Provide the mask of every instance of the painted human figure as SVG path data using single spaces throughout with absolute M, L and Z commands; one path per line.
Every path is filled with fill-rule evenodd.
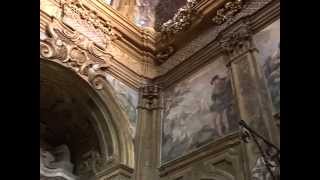
M 213 86 L 211 98 L 212 100 L 212 104 L 210 108 L 211 111 L 216 113 L 214 120 L 215 127 L 219 136 L 223 135 L 229 131 L 228 112 L 228 111 L 230 107 L 232 94 L 231 89 L 230 82 L 227 77 L 220 77 L 219 75 L 215 75 L 211 80 L 210 84 Z

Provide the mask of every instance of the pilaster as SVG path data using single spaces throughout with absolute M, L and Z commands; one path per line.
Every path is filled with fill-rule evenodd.
M 161 113 L 161 97 L 160 90 L 159 86 L 155 85 L 146 85 L 140 88 L 140 96 L 138 110 L 139 115 L 136 138 L 136 153 L 135 180 L 155 180 L 159 178 L 158 170 L 160 163 L 160 134 L 161 125 L 160 121 Z
M 220 42 L 220 44 L 223 48 L 226 56 L 227 63 L 232 79 L 232 81 L 236 96 L 241 119 L 245 121 L 250 127 L 274 144 L 279 145 L 279 135 L 274 121 L 273 121 L 271 100 L 261 68 L 257 58 L 258 49 L 256 49 L 252 39 L 252 34 L 248 25 L 244 21 L 237 29 L 223 37 Z M 253 169 L 260 154 L 257 147 L 252 143 L 245 143 L 244 145 L 248 162 L 247 167 L 249 172 Z M 251 176 L 250 172 L 247 176 Z

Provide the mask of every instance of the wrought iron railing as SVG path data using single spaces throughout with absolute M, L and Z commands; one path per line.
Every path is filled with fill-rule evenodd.
M 241 136 L 242 140 L 246 143 L 249 143 L 251 139 L 252 140 L 258 148 L 261 155 L 263 159 L 264 164 L 270 175 L 273 180 L 279 180 L 280 178 L 280 148 L 279 148 L 254 130 L 250 127 L 249 126 L 245 121 L 241 120 L 239 123 L 241 130 Z

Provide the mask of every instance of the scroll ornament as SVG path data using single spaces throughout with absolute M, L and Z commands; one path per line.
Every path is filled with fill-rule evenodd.
M 100 48 L 93 42 L 89 40 L 84 36 L 76 31 L 74 31 L 60 23 L 58 20 L 54 19 L 48 26 L 48 37 L 45 39 L 40 41 L 40 59 L 50 60 L 61 64 L 77 72 L 80 76 L 89 81 L 92 86 L 97 89 L 102 89 L 103 87 L 102 82 L 105 77 L 105 71 L 109 68 L 112 57 L 113 56 Z
M 230 1 L 225 4 L 221 9 L 217 10 L 216 16 L 212 18 L 212 21 L 217 24 L 220 25 L 222 24 L 229 19 L 235 16 L 243 7 L 243 0 L 233 0 L 235 1 Z

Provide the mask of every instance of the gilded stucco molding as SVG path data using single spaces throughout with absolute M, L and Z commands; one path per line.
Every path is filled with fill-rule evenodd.
M 167 21 L 161 25 L 160 29 L 161 35 L 161 39 L 166 40 L 167 40 L 178 33 L 185 31 L 191 26 L 192 22 L 192 21 L 195 17 L 196 10 L 195 8 L 199 0 L 187 0 L 187 1 L 186 5 L 178 9 L 177 13 L 173 16 L 173 18 Z
M 193 22 L 196 18 L 196 5 L 198 4 L 199 0 L 187 0 L 187 4 L 182 7 L 178 9 L 178 10 L 172 18 L 162 24 L 160 27 L 159 43 L 161 44 L 161 47 L 157 48 L 159 49 L 156 54 L 155 60 L 157 64 L 161 64 L 167 60 L 175 51 L 172 45 L 172 44 L 175 40 L 175 36 L 181 33 L 186 31 L 191 27 Z
M 66 24 L 72 27 L 76 30 L 85 35 L 91 40 L 93 41 L 103 49 L 107 48 L 111 41 L 121 38 L 113 32 L 113 28 L 110 22 L 98 16 L 96 12 L 87 8 L 78 0 L 68 0 L 66 1 L 61 1 L 62 5 L 63 14 L 62 21 Z
M 233 0 L 235 1 L 230 1 L 226 3 L 223 7 L 218 10 L 217 9 L 216 15 L 212 19 L 213 22 L 219 25 L 220 25 L 229 19 L 235 16 L 235 14 L 239 12 L 243 7 L 244 2 L 242 1 L 244 0 Z
M 102 81 L 105 77 L 104 74 L 110 66 L 110 62 L 113 56 L 102 50 L 92 42 L 78 32 L 74 31 L 62 24 L 58 20 L 54 19 L 48 26 L 48 37 L 40 41 L 40 59 L 49 60 L 54 61 L 63 65 L 71 69 L 79 74 L 80 76 L 85 78 L 91 85 L 97 89 L 103 89 Z
M 193 61 L 198 60 L 199 57 L 194 54 L 201 54 L 201 49 L 206 49 L 210 46 L 216 46 L 217 40 L 221 34 L 226 32 L 228 29 L 236 27 L 238 22 L 245 18 L 249 18 L 253 17 L 256 13 L 272 3 L 274 3 L 270 7 L 273 11 L 268 14 L 264 15 L 265 19 L 274 14 L 270 14 L 270 13 L 279 14 L 279 9 L 280 9 L 278 1 L 272 0 L 249 0 L 245 2 L 245 6 L 243 6 L 242 10 L 237 13 L 231 18 L 227 19 L 225 22 L 220 25 L 216 25 L 211 27 L 204 33 L 200 35 L 194 39 L 185 46 L 177 51 L 173 54 L 162 64 L 157 69 L 159 76 L 163 75 L 167 73 L 179 65 L 186 61 Z M 255 19 L 250 19 L 250 27 L 254 21 L 258 20 L 261 21 L 261 17 L 255 17 Z M 214 50 L 219 52 L 221 49 L 219 47 Z

